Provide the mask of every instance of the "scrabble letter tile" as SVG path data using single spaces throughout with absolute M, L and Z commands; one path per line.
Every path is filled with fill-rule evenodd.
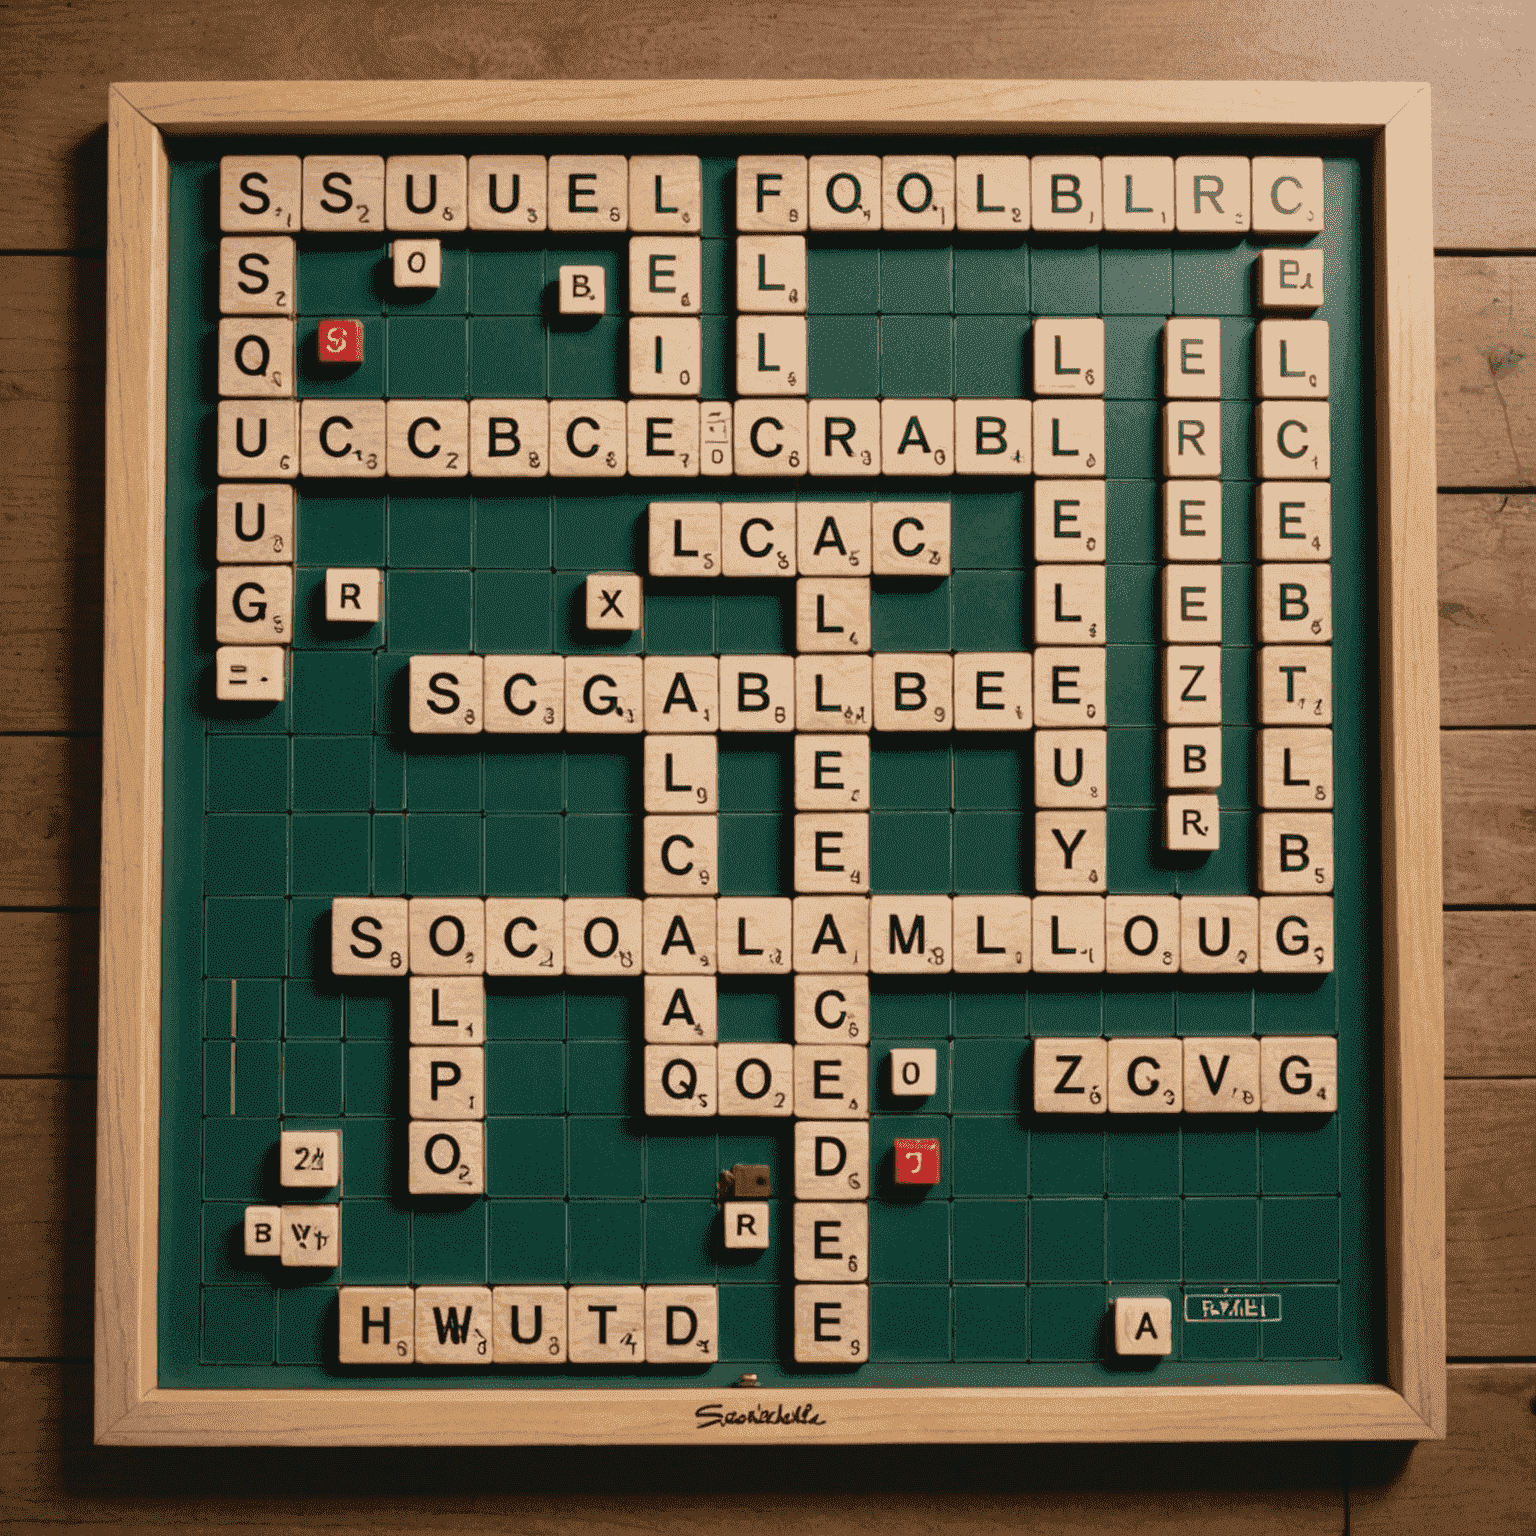
M 717 907 L 719 970 L 726 974 L 788 975 L 792 965 L 792 901 L 788 898 L 756 897 L 720 898 Z
M 483 1046 L 485 1027 L 485 992 L 483 980 L 478 976 L 412 976 L 409 985 L 409 1039 L 412 1046 L 461 1045 Z
M 627 403 L 628 441 L 628 466 L 630 474 L 686 478 L 696 477 L 700 473 L 699 404 L 696 400 L 657 399 L 632 399 Z
M 394 478 L 451 478 L 469 475 L 469 431 L 467 401 L 412 401 L 390 400 L 387 405 L 386 424 L 388 474 Z
M 954 402 L 956 474 L 1026 476 L 1033 470 L 1033 402 L 1027 399 L 959 399 Z
M 947 502 L 874 502 L 872 506 L 873 571 L 876 576 L 946 577 L 951 574 L 950 551 L 951 505 Z
M 471 229 L 511 232 L 539 232 L 547 227 L 548 164 L 545 157 L 536 155 L 476 155 L 468 158 L 468 224 Z
M 870 647 L 870 584 L 867 579 L 802 577 L 796 583 L 796 647 L 799 652 L 829 652 L 868 651 Z
M 1331 666 L 1332 656 L 1329 646 L 1265 646 L 1258 649 L 1260 723 L 1267 725 L 1323 726 L 1332 724 Z
M 865 577 L 872 569 L 872 511 L 870 502 L 801 502 L 796 511 L 797 569 L 801 576 Z M 753 541 L 760 547 L 767 537 L 765 532 L 763 538 Z
M 1094 156 L 1076 155 L 1072 156 L 1034 156 L 1031 166 L 1031 223 L 1036 231 L 1097 231 L 1103 228 L 1101 160 Z
M 646 1043 L 667 1046 L 677 1043 L 713 1044 L 717 1037 L 717 1003 L 716 980 L 712 975 L 660 976 L 646 975 L 643 992 L 644 1036 Z
M 795 1112 L 795 1047 L 785 1044 L 753 1043 L 731 1043 L 718 1046 L 718 1084 L 719 1114 L 724 1115 L 789 1118 Z
M 1257 233 L 1310 236 L 1324 230 L 1324 186 L 1323 163 L 1320 157 L 1255 157 L 1252 162 L 1252 228 Z
M 1099 564 L 1076 564 L 1063 566 L 1036 565 L 1034 576 L 1034 625 L 1036 645 L 1104 645 L 1106 629 L 1106 567 Z
M 1037 1038 L 1033 1043 L 1033 1106 L 1036 1113 L 1099 1114 L 1107 1112 L 1107 1043 L 1101 1038 Z
M 936 1048 L 893 1048 L 888 1056 L 891 1092 L 894 1096 L 907 1099 L 925 1099 L 931 1097 L 938 1089 Z
M 646 656 L 644 660 L 646 730 L 678 734 L 712 734 L 719 729 L 718 685 L 718 663 L 715 657 L 676 657 Z
M 216 492 L 216 557 L 220 563 L 243 564 L 274 563 L 291 564 L 295 558 L 294 489 L 290 484 L 247 485 L 221 484 Z
M 956 226 L 964 232 L 1024 231 L 1030 227 L 1030 164 L 1027 156 L 962 155 L 956 157 Z
M 341 1133 L 337 1131 L 282 1131 L 280 1139 L 279 1159 L 280 1183 L 283 1188 L 333 1188 L 339 1186 L 341 1174 Z
M 904 400 L 882 399 L 881 404 L 881 443 L 883 472 L 887 475 L 951 475 L 955 472 L 954 451 L 955 406 L 953 400 Z
M 832 1365 L 859 1365 L 869 1356 L 869 1289 L 865 1284 L 797 1284 L 794 1289 L 794 1358 L 797 1363 Z
M 744 155 L 738 157 L 736 165 L 736 228 L 743 233 L 786 233 L 803 235 L 808 226 L 808 162 L 804 157 L 781 155 Z
M 1032 902 L 1033 942 L 1033 966 L 1036 971 L 1052 973 L 1097 973 L 1105 970 L 1105 912 L 1103 899 L 1098 896 L 1066 895 L 1041 895 Z
M 722 1202 L 722 1224 L 724 1245 L 727 1250 L 766 1250 L 770 1243 L 770 1205 L 768 1201 L 732 1201 Z
M 715 895 L 718 891 L 718 817 L 703 815 L 648 815 L 643 819 L 642 840 L 642 871 L 643 887 L 648 895 Z
M 1106 811 L 1052 809 L 1035 812 L 1035 884 L 1038 891 L 1101 895 L 1105 889 L 1105 866 L 1107 839 Z
M 1266 973 L 1299 973 L 1322 975 L 1332 971 L 1334 963 L 1333 921 L 1333 899 L 1327 896 L 1264 896 L 1259 899 L 1260 970 Z
M 1181 899 L 1181 960 L 1183 972 L 1191 974 L 1238 974 L 1255 972 L 1258 967 L 1258 909 L 1255 897 L 1185 897 Z
M 1175 974 L 1180 968 L 1180 907 L 1178 898 L 1170 896 L 1109 895 L 1106 899 L 1106 971 L 1113 974 Z
M 1171 794 L 1165 802 L 1164 825 L 1164 846 L 1171 851 L 1202 853 L 1214 852 L 1220 845 L 1220 812 L 1218 795 L 1213 793 Z
M 861 1282 L 869 1276 L 868 1206 L 861 1202 L 821 1202 L 795 1201 L 793 1207 L 794 1272 L 796 1281 Z
M 1162 471 L 1165 476 L 1188 478 L 1217 478 L 1221 473 L 1221 410 L 1218 402 L 1179 401 L 1164 407 L 1162 414 Z
M 1258 323 L 1255 344 L 1257 391 L 1261 398 L 1325 399 L 1330 391 L 1328 322 L 1319 320 L 1269 319 Z
M 1258 629 L 1260 644 L 1285 643 L 1325 644 L 1332 640 L 1331 569 L 1327 563 L 1261 564 L 1258 570 Z
M 327 568 L 325 575 L 325 618 L 330 623 L 378 624 L 380 618 L 381 572 L 375 568 Z
M 1032 956 L 1031 899 L 1021 896 L 955 896 L 952 904 L 954 971 L 967 974 L 1022 974 L 1031 970 Z
M 793 1046 L 795 1086 L 794 1114 L 803 1119 L 867 1119 L 869 1112 L 869 1052 L 866 1046 L 817 1044 Z
M 585 583 L 585 625 L 591 631 L 634 632 L 643 624 L 643 595 L 641 577 L 632 573 L 595 573 L 588 576 Z
M 869 1126 L 867 1120 L 842 1123 L 800 1121 L 794 1126 L 794 1193 L 797 1199 L 825 1201 L 865 1201 L 870 1197 Z
M 565 915 L 563 901 L 553 898 L 491 898 L 486 903 L 487 973 L 498 976 L 557 976 L 564 973 Z
M 697 316 L 701 308 L 701 242 L 695 237 L 653 235 L 633 237 L 629 243 L 629 305 L 631 313 L 641 315 Z
M 711 974 L 716 970 L 716 903 L 708 897 L 663 897 L 647 897 L 644 904 L 644 967 L 647 972 L 664 975 Z
M 1222 513 L 1220 484 L 1207 480 L 1168 480 L 1163 485 L 1163 528 L 1162 551 L 1165 560 L 1182 562 L 1219 562 L 1222 554 Z
M 721 508 L 721 539 L 723 574 L 728 577 L 753 577 L 792 576 L 796 574 L 796 507 L 790 503 L 725 502 Z M 846 568 L 829 574 L 850 574 Z
M 712 1044 L 670 1044 L 648 1045 L 644 1048 L 644 1106 L 646 1115 L 671 1117 L 692 1116 L 712 1116 L 716 1114 L 717 1047 Z
M 1053 563 L 1097 563 L 1106 560 L 1106 489 L 1103 481 L 1080 479 L 1067 481 L 1036 480 L 1034 491 L 1034 556 L 1037 561 Z
M 566 730 L 576 733 L 639 734 L 643 729 L 644 707 L 643 666 L 640 657 L 611 655 L 599 657 L 568 656 L 565 661 L 565 706 Z M 629 581 L 638 583 L 638 578 L 628 577 Z
M 491 733 L 556 734 L 563 730 L 565 707 L 565 671 L 562 657 L 541 655 L 537 656 L 492 656 L 484 658 L 484 730 Z
M 794 938 L 795 968 L 797 972 L 834 974 L 869 970 L 869 914 L 867 897 L 829 897 L 812 895 L 796 897 L 794 904 Z
M 642 315 L 630 319 L 628 327 L 629 359 L 629 388 L 633 395 L 647 397 L 678 397 L 697 396 L 701 388 L 701 321 L 687 317 Z
M 588 317 L 602 315 L 606 310 L 606 272 L 602 266 L 572 264 L 559 266 L 557 277 L 558 311 L 563 317 Z
M 1272 248 L 1261 251 L 1259 265 L 1259 302 L 1262 309 L 1312 311 L 1324 302 L 1324 252 L 1320 249 L 1293 250 Z
M 292 319 L 297 310 L 295 288 L 295 240 L 286 236 L 239 236 L 220 240 L 219 305 L 222 314 L 245 316 L 280 316 Z M 224 391 L 220 393 L 250 393 L 244 390 Z M 288 393 L 274 389 L 268 394 Z
M 1035 395 L 1084 397 L 1103 396 L 1105 388 L 1104 365 L 1104 321 L 1100 318 L 1037 318 L 1032 327 L 1033 378 Z
M 629 226 L 629 164 L 623 155 L 583 154 L 550 156 L 549 167 L 549 229 L 562 232 L 601 231 L 610 234 L 625 232 Z
M 1033 724 L 1032 652 L 1012 653 L 962 653 L 954 656 L 954 729 L 964 731 L 1027 731 Z
M 1103 647 L 1042 648 L 1034 652 L 1034 719 L 1038 727 L 1103 727 L 1106 723 L 1106 653 Z
M 1329 408 L 1326 402 L 1308 401 L 1262 401 L 1257 408 L 1255 429 L 1259 478 L 1264 479 L 1327 480 L 1331 473 L 1330 428 Z
M 772 400 L 744 399 L 736 401 L 733 430 L 735 466 L 737 475 L 753 476 L 798 477 L 806 472 L 806 401 L 802 398 L 777 398 Z
M 1284 811 L 1266 811 L 1259 815 L 1259 889 L 1266 894 L 1329 894 L 1333 888 L 1333 816 L 1328 812 L 1308 813 Z
M 1166 321 L 1162 333 L 1163 393 L 1170 400 L 1216 400 L 1221 398 L 1221 325 L 1220 319 L 1177 316 Z
M 827 811 L 868 810 L 870 802 L 870 745 L 868 735 L 830 736 L 797 734 L 794 743 L 795 807 L 803 811 Z
M 796 892 L 841 894 L 862 892 L 868 889 L 868 815 L 860 812 L 846 813 L 797 813 L 794 822 L 793 876 Z
M 702 170 L 700 157 L 692 155 L 642 155 L 630 157 L 628 164 L 629 186 L 628 192 L 629 228 L 642 231 L 699 233 L 702 225 Z
M 307 1205 L 286 1205 L 282 1207 L 282 1230 L 281 1263 L 286 1267 L 333 1269 L 339 1264 L 340 1210 L 338 1203 Z
M 1265 729 L 1257 733 L 1260 769 L 1259 804 L 1267 809 L 1308 810 L 1327 810 L 1333 807 L 1332 731 L 1326 728 Z
M 645 1294 L 641 1286 L 572 1286 L 568 1293 L 569 1358 L 573 1364 L 640 1364 L 646 1359 Z
M 721 573 L 721 508 L 719 502 L 654 502 L 648 508 L 649 571 L 652 576 L 717 578 Z
M 1046 808 L 1102 810 L 1107 804 L 1107 733 L 1100 729 L 1036 732 L 1034 744 L 1035 805 Z
M 305 478 L 384 478 L 387 466 L 387 409 L 384 401 L 306 399 L 302 402 L 298 438 Z
M 1098 399 L 1054 399 L 1037 400 L 1033 414 L 1035 474 L 1042 477 L 1103 477 L 1105 473 L 1105 414 L 1103 401 Z
M 942 974 L 953 970 L 952 915 L 951 899 L 946 895 L 872 896 L 870 906 L 871 944 L 870 971 L 887 974 Z
M 1112 1039 L 1107 1042 L 1108 1113 L 1145 1113 L 1178 1114 L 1182 1109 L 1183 1051 L 1180 1039 Z
M 219 403 L 217 419 L 217 474 L 223 479 L 246 480 L 293 480 L 299 474 L 299 405 L 292 399 L 249 402 L 228 400 Z M 365 402 L 370 409 L 377 409 L 380 428 L 383 420 L 382 402 Z M 382 474 L 383 459 L 381 432 L 378 457 L 378 473 Z M 326 406 L 328 415 L 334 408 Z
M 282 645 L 291 642 L 293 614 L 293 571 L 291 566 L 266 564 L 249 566 L 220 566 L 215 575 L 216 637 L 221 644 L 258 645 Z
M 409 677 L 409 724 L 411 732 L 419 734 L 476 734 L 483 730 L 483 659 L 477 656 L 417 655 L 410 658 Z
M 363 897 L 337 897 L 332 902 L 331 925 L 332 954 L 331 967 L 333 974 L 382 977 L 409 975 L 409 938 L 408 903 L 404 898 Z
M 1213 790 L 1220 787 L 1222 780 L 1222 730 L 1215 726 L 1181 726 L 1169 728 L 1164 734 L 1163 781 L 1166 788 L 1182 790 Z
M 1176 227 L 1181 232 L 1234 233 L 1250 228 L 1251 169 L 1247 158 L 1232 156 L 1180 156 L 1175 163 Z
M 1261 1113 L 1332 1113 L 1337 1104 L 1337 1041 L 1331 1037 L 1266 1037 L 1261 1041 Z
M 807 261 L 804 235 L 743 235 L 736 240 L 736 305 L 741 313 L 804 313 L 807 305 Z
M 939 1184 L 941 1179 L 940 1161 L 941 1145 L 938 1138 L 914 1138 L 896 1137 L 893 1141 L 894 1182 L 899 1185 L 920 1186 L 931 1186 Z
M 1113 1332 L 1115 1355 L 1124 1357 L 1166 1356 L 1172 1353 L 1172 1302 L 1166 1297 L 1133 1298 L 1117 1297 L 1114 1304 Z
M 413 1046 L 409 1053 L 409 1112 L 413 1120 L 476 1120 L 485 1118 L 484 1049 L 478 1046 Z
M 326 233 L 371 233 L 385 228 L 385 173 L 383 157 L 344 155 L 305 155 L 302 174 L 302 221 L 306 231 Z
M 1222 707 L 1221 684 L 1221 646 L 1212 645 L 1173 645 L 1165 648 L 1162 660 L 1162 716 L 1171 725 L 1220 724 Z
M 1184 1043 L 1184 1106 L 1187 1113 L 1250 1113 L 1258 1111 L 1260 1100 L 1260 1042 L 1254 1036 L 1226 1038 L 1185 1038 Z
M 1259 559 L 1263 561 L 1325 561 L 1331 559 L 1331 488 L 1327 482 L 1263 481 L 1257 488 L 1256 504 L 1259 527 Z
M 441 287 L 442 275 L 441 241 L 435 238 L 395 239 L 390 245 L 393 284 L 397 290 L 435 290 Z
M 468 228 L 467 187 L 467 160 L 461 155 L 390 155 L 385 164 L 385 203 L 387 228 L 391 231 L 440 233 Z
M 704 1366 L 718 1360 L 718 1290 L 713 1286 L 648 1286 L 645 1290 L 645 1360 L 649 1364 Z
M 873 721 L 872 660 L 868 655 L 822 656 L 800 656 L 795 660 L 796 729 L 803 732 L 826 732 L 869 731 Z
M 343 1286 L 338 1288 L 338 1361 L 344 1365 L 400 1365 L 413 1363 L 415 1338 L 415 1292 L 410 1286 L 388 1287 Z
M 795 728 L 795 659 L 787 656 L 738 657 L 723 655 L 720 659 L 720 686 L 721 730 L 725 732 L 793 732 Z
M 641 901 L 627 898 L 571 898 L 564 903 L 566 974 L 621 976 L 639 974 L 643 950 L 643 907 Z
M 836 154 L 809 157 L 810 229 L 820 231 L 879 231 L 882 223 L 882 185 L 881 162 L 879 156 Z
M 246 1258 L 280 1258 L 282 1214 L 280 1207 L 252 1205 L 245 1207 L 243 1229 L 243 1251 Z
M 652 813 L 695 814 L 714 814 L 718 808 L 718 746 L 714 735 L 678 736 L 647 734 L 644 743 L 645 810 Z
M 794 1035 L 796 1044 L 817 1045 L 824 1041 L 865 1044 L 868 1038 L 869 986 L 867 974 L 840 975 L 816 975 L 796 974 L 794 988 Z
M 948 731 L 954 729 L 954 712 L 952 695 L 953 659 L 948 653 L 904 653 L 882 652 L 873 656 L 872 677 L 875 729 L 883 731 Z
M 1175 228 L 1174 169 L 1171 157 L 1140 157 L 1106 156 L 1102 163 L 1104 229 L 1115 232 L 1149 232 L 1165 234 Z
M 485 902 L 477 898 L 442 898 L 418 897 L 409 900 L 410 942 L 413 974 L 422 975 L 449 975 L 482 974 L 485 968 Z
M 298 156 L 225 155 L 220 161 L 220 229 L 226 233 L 274 234 L 295 232 L 301 225 L 301 163 Z
M 743 315 L 738 317 L 736 343 L 736 392 L 744 396 L 787 396 L 805 393 L 807 380 L 807 323 L 803 315 Z
M 493 1308 L 491 1291 L 488 1287 L 422 1286 L 416 1289 L 416 1363 L 442 1365 L 490 1365 L 493 1361 Z
M 549 1365 L 563 1363 L 568 1357 L 567 1313 L 568 1293 L 565 1286 L 497 1286 L 493 1292 L 493 1347 L 495 1364 Z
M 956 162 L 952 157 L 909 153 L 882 156 L 882 227 L 888 231 L 919 231 L 947 233 L 956 226 Z

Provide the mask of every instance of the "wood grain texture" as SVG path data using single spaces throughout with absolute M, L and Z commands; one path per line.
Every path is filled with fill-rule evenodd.
M 0 66 L 0 244 L 10 248 L 70 248 L 103 244 L 104 122 L 107 84 L 112 80 L 593 78 L 900 77 L 913 71 L 958 78 L 1424 80 L 1433 86 L 1438 245 L 1480 249 L 1536 247 L 1536 166 L 1524 150 L 1536 133 L 1536 43 L 1520 9 L 1482 0 L 1450 14 L 1426 1 L 1365 0 L 1342 11 L 1327 0 L 1198 0 L 1175 8 L 1155 0 L 1132 0 L 1114 8 L 1112 27 L 1101 9 L 1054 4 L 1002 7 L 972 0 L 936 7 L 922 0 L 889 0 L 875 10 L 857 0 L 786 0 L 761 18 L 684 6 L 680 0 L 639 0 L 590 8 L 579 17 L 531 0 L 512 0 L 493 9 L 460 0 L 435 8 L 429 26 L 417 9 L 349 0 L 322 10 L 291 0 L 260 8 L 202 7 L 178 0 L 152 8 L 118 8 L 106 0 L 27 0 L 8 15 L 12 42 Z
M 82 1357 L 89 1353 L 93 1299 L 92 1234 L 86 1215 L 91 1206 L 95 1151 L 94 1083 L 53 1079 L 17 1078 L 0 1080 L 0 1154 L 4 1166 L 26 1174 L 0 1181 L 0 1249 L 7 1257 L 0 1269 L 0 1357 Z
M 1536 1357 L 1536 1185 L 1536 1080 L 1454 1081 L 1446 1085 L 1447 1115 L 1458 1130 L 1447 1149 L 1447 1270 L 1455 1305 L 1450 1309 L 1449 1350 L 1451 1355 Z
M 1527 905 L 1536 903 L 1536 861 L 1531 858 L 1536 842 L 1536 732 L 1444 731 L 1441 741 L 1444 784 L 1444 840 L 1445 900 L 1451 904 Z
M 1349 1532 L 1356 1536 L 1529 1536 L 1536 1500 L 1536 1365 L 1453 1366 L 1450 1370 L 1449 1436 L 1442 1442 L 1415 1447 L 1410 1455 L 1384 1447 L 1358 1447 L 1351 1457 Z
M 1454 726 L 1536 725 L 1536 585 L 1516 574 L 1536 569 L 1536 497 L 1525 495 L 1442 495 L 1439 499 L 1439 621 L 1442 724 Z
M 1445 913 L 1446 993 L 1446 1075 L 1451 1078 L 1536 1076 L 1536 912 L 1455 911 Z
M 1536 484 L 1536 258 L 1515 257 L 1440 259 L 1436 270 L 1437 379 L 1437 432 L 1443 485 L 1458 487 L 1492 486 L 1507 489 Z
M 97 905 L 99 884 L 101 742 L 93 737 L 0 736 L 0 782 L 6 789 L 0 800 L 0 907 L 80 907 Z
M 95 731 L 100 724 L 102 433 L 101 385 L 105 315 L 103 263 L 88 258 L 0 256 L 0 461 L 6 465 L 6 494 L 0 506 L 0 566 L 5 572 L 4 602 L 0 604 L 0 663 L 9 678 L 4 727 L 12 731 Z
M 94 1075 L 96 1066 L 96 1026 L 98 917 L 94 911 L 56 912 L 10 912 L 0 912 L 0 953 L 8 958 L 0 974 L 0 1075 Z
M 89 1444 L 89 1378 L 83 1367 L 0 1364 L 0 1524 L 14 1531 L 40 1526 L 147 1528 L 161 1522 L 213 1532 L 303 1520 L 337 1531 L 435 1529 L 549 1535 L 575 1529 L 598 1536 L 701 1536 L 744 1525 L 794 1536 L 916 1536 L 937 1530 L 981 1536 L 1026 1531 L 1199 1536 L 1240 1530 L 1260 1536 L 1338 1533 L 1343 1524 L 1343 1448 L 1284 1445 L 1221 1447 L 948 1447 L 921 1455 L 891 1447 L 863 1447 L 857 1453 L 726 1444 L 701 1457 L 694 1449 L 458 1450 L 451 1453 L 374 1448 L 337 1455 L 310 1448 L 234 1451 L 104 1450 Z

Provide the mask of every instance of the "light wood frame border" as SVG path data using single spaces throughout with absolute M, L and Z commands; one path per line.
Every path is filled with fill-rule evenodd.
M 693 1387 L 416 1390 L 170 1390 L 157 1386 L 160 1003 L 169 136 L 190 134 L 667 133 L 1101 134 L 1304 135 L 1369 141 L 1375 220 L 1374 292 L 1379 578 L 1386 1385 L 893 1389 L 849 1386 L 814 1391 L 822 1425 L 775 1429 L 773 1443 L 1412 1440 L 1445 1436 L 1443 1028 L 1436 572 L 1432 187 L 1428 85 L 1387 83 L 675 80 L 671 81 L 180 83 L 114 85 L 109 103 L 105 675 L 95 1346 L 95 1437 L 102 1444 L 698 1444 L 694 1408 L 721 1394 Z

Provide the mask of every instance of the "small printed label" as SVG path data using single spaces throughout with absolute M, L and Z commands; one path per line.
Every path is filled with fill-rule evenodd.
M 1227 1321 L 1280 1321 L 1282 1317 L 1281 1296 L 1277 1294 L 1223 1292 L 1217 1293 L 1186 1293 L 1184 1300 L 1184 1319 L 1185 1323 Z

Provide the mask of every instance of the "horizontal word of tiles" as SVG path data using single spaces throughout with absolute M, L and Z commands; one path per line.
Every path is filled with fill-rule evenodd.
M 1022 896 L 878 895 L 812 892 L 792 897 L 720 897 L 685 894 L 629 898 L 335 897 L 332 903 L 331 970 L 340 977 L 679 976 L 688 980 L 646 991 L 646 1038 L 714 1041 L 715 974 L 895 974 L 1105 972 L 1116 974 L 1328 974 L 1334 967 L 1333 897 L 1313 892 L 1331 832 L 1330 815 L 1265 813 L 1281 823 L 1274 842 L 1275 862 L 1309 860 L 1296 874 L 1304 890 L 1253 897 L 1143 896 L 1069 893 Z M 433 1024 L 455 1026 L 454 1033 L 413 1029 L 412 1038 L 454 1044 L 483 1030 L 484 1000 L 435 993 L 412 1010 L 437 1009 Z M 867 1011 L 866 985 L 853 1002 L 823 990 L 811 1004 L 822 1027 L 811 1040 L 841 1028 L 845 1039 L 856 1040 Z M 1058 880 L 1075 877 L 1086 860 L 1086 826 L 1055 840 L 1061 825 L 1036 829 L 1054 850 Z M 807 864 L 842 862 L 851 843 L 855 815 L 810 843 Z M 680 868 L 703 844 L 690 831 L 707 818 L 665 818 L 693 847 L 674 843 L 666 854 Z M 457 1105 L 477 1082 L 463 1062 L 445 1104 Z M 483 1114 L 483 1099 L 449 1115 L 468 1121 Z
M 338 1286 L 338 1358 L 347 1366 L 546 1366 L 564 1364 L 704 1366 L 718 1360 L 718 1288 L 702 1285 L 586 1285 L 414 1286 Z
M 757 396 L 732 402 L 650 398 L 589 400 L 264 398 L 250 390 L 219 403 L 217 428 L 217 473 L 225 480 L 536 478 L 690 478 L 732 475 L 754 478 L 998 475 L 1101 479 L 1108 473 L 1103 399 L 825 399 Z M 1178 425 L 1188 455 L 1200 457 L 1200 474 L 1218 474 L 1219 412 L 1210 407 L 1211 422 Z M 1326 438 L 1326 405 L 1309 439 L 1288 416 L 1275 421 L 1283 462 L 1302 458 Z M 256 366 L 262 356 L 245 336 L 232 356 Z M 658 340 L 646 359 L 668 356 Z M 1290 472 L 1296 478 L 1309 474 L 1305 460 Z

